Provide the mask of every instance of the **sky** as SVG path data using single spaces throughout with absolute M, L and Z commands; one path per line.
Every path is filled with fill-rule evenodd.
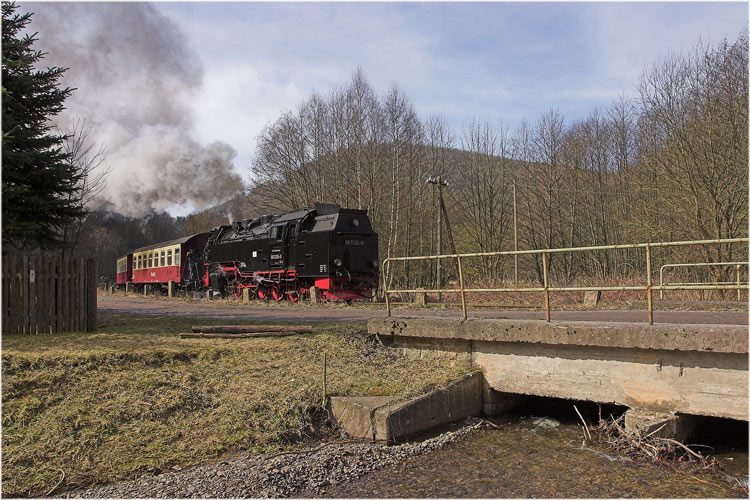
M 201 144 L 225 143 L 237 152 L 232 159 L 234 172 L 247 181 L 257 138 L 263 127 L 316 91 L 324 94 L 347 83 L 358 66 L 362 68 L 377 94 L 384 95 L 392 83 L 398 83 L 422 116 L 441 113 L 457 135 L 472 117 L 503 122 L 512 129 L 523 119 L 532 122 L 550 107 L 556 107 L 569 122 L 586 116 L 597 107 L 606 107 L 620 95 L 633 96 L 640 71 L 671 51 L 689 50 L 698 40 L 713 42 L 735 39 L 748 22 L 748 4 L 744 2 L 533 3 L 519 2 L 443 3 L 204 3 L 165 2 L 152 4 L 155 11 L 162 15 L 188 55 L 181 59 L 202 70 L 181 104 L 190 116 L 189 138 Z M 196 207 L 188 194 L 156 205 L 181 215 Z M 88 111 L 85 96 L 79 98 L 77 111 L 85 115 Z M 91 101 L 90 113 L 95 113 L 100 99 Z M 96 10 L 97 4 L 86 4 L 88 9 Z

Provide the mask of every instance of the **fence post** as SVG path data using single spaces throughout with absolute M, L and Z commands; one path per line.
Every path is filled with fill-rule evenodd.
M 545 303 L 546 321 L 550 323 L 550 314 L 549 291 L 548 281 L 547 258 L 547 251 L 542 251 L 543 271 L 544 290 L 545 296 Z
M 23 289 L 22 296 L 23 306 L 22 333 L 27 334 L 29 333 L 29 298 L 28 300 L 29 292 L 29 264 L 27 256 L 23 256 L 22 263 L 23 268 L 21 279 Z
M 86 278 L 87 267 L 85 258 L 81 258 L 79 261 L 79 288 L 80 286 L 78 312 L 79 318 L 79 331 L 86 332 L 87 312 Z M 96 288 L 96 281 L 94 281 L 94 285 Z
M 86 306 L 87 310 L 85 330 L 87 332 L 92 332 L 97 330 L 97 271 L 98 267 L 96 258 L 87 259 L 86 266 L 86 277 L 87 287 Z
M 36 326 L 37 328 L 36 315 L 36 286 L 37 264 L 38 260 L 35 256 L 30 259 L 28 274 L 26 278 L 29 282 L 29 293 L 28 297 L 29 307 L 29 334 L 37 334 Z
M 647 289 L 648 309 L 649 325 L 653 325 L 653 292 L 652 285 L 651 262 L 651 249 L 650 244 L 646 244 L 646 255 L 647 277 Z
M 467 319 L 467 312 L 465 296 L 464 287 L 461 259 L 460 255 L 456 256 L 459 274 L 459 282 L 461 297 L 462 305 L 463 319 Z

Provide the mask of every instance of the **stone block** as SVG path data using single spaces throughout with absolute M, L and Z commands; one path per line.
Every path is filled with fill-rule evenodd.
M 393 397 L 381 396 L 373 396 L 371 397 L 331 397 L 329 400 L 329 410 L 335 423 L 345 430 L 351 437 L 376 440 L 376 434 L 373 427 L 375 410 L 395 400 Z
M 311 305 L 312 304 L 317 304 L 321 302 L 321 296 L 320 291 L 318 287 L 312 286 L 314 287 L 311 287 L 309 292 Z
M 426 292 L 419 291 L 414 294 L 414 305 L 422 307 L 427 305 L 427 296 Z
M 695 420 L 692 416 L 673 413 L 662 413 L 639 409 L 629 409 L 625 415 L 625 428 L 631 432 L 640 434 L 643 437 L 650 435 L 658 437 L 671 438 L 680 441 L 684 441 L 690 438 L 694 432 L 695 428 Z
M 242 302 L 246 304 L 249 303 L 250 299 L 250 289 L 248 288 L 243 288 L 242 291 Z
M 597 290 L 598 291 L 588 291 L 584 292 L 584 299 L 583 303 L 585 307 L 590 307 L 592 308 L 597 306 L 601 299 L 601 291 Z
M 175 284 L 173 280 L 170 280 L 168 283 L 168 297 L 173 297 L 175 288 Z

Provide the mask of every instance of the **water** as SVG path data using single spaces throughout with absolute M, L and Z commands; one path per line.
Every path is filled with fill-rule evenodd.
M 705 472 L 690 474 L 655 465 L 633 461 L 607 449 L 590 445 L 582 447 L 582 430 L 573 422 L 563 422 L 556 426 L 530 418 L 510 417 L 497 421 L 502 428 L 479 430 L 463 441 L 437 451 L 416 457 L 395 467 L 373 472 L 352 482 L 331 487 L 324 496 L 337 497 L 638 497 L 685 497 L 694 498 L 743 497 L 743 492 L 728 479 Z M 716 455 L 729 473 L 747 475 L 747 447 L 740 451 L 726 448 Z

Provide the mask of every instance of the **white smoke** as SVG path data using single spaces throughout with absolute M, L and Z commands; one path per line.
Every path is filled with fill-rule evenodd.
M 65 74 L 62 85 L 77 88 L 66 102 L 66 110 L 55 119 L 62 129 L 71 129 L 76 120 L 85 119 L 92 128 L 92 140 L 107 149 L 107 163 L 111 169 L 106 186 L 99 196 L 113 203 L 115 210 L 136 217 L 151 211 L 161 211 L 170 205 L 191 203 L 199 209 L 228 198 L 243 188 L 241 177 L 233 170 L 234 148 L 224 143 L 200 144 L 194 136 L 194 119 L 190 103 L 201 85 L 203 72 L 200 62 L 175 24 L 148 3 L 87 3 L 29 3 L 20 9 L 34 12 L 30 29 L 38 32 L 39 42 L 34 46 L 49 53 L 42 61 L 43 66 L 60 66 L 70 68 Z

